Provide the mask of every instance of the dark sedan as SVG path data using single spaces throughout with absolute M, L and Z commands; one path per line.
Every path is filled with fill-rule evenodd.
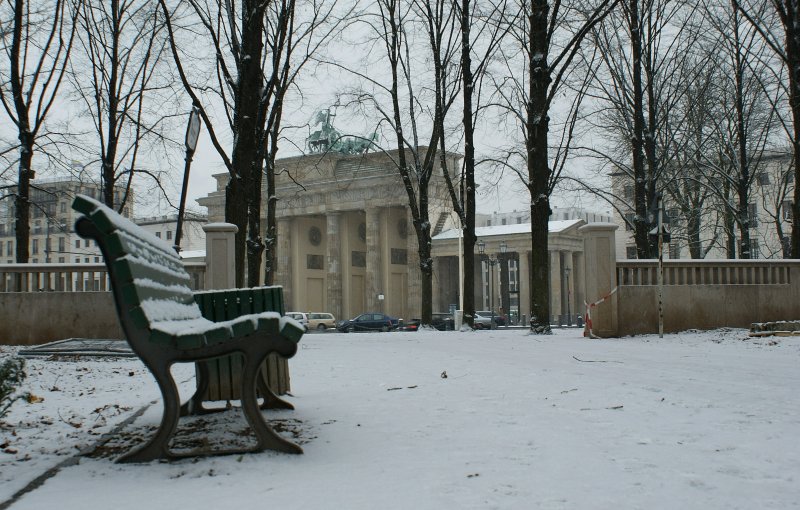
M 399 319 L 380 313 L 364 313 L 352 319 L 340 322 L 337 326 L 337 330 L 344 332 L 377 331 L 390 331 L 398 328 L 400 322 Z

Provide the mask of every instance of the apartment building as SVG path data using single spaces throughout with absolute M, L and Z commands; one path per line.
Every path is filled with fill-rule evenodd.
M 30 263 L 93 263 L 102 262 L 100 251 L 92 241 L 83 239 L 74 232 L 74 224 L 78 214 L 70 207 L 75 194 L 82 194 L 98 199 L 102 198 L 100 185 L 75 179 L 52 178 L 54 179 L 36 179 L 31 190 L 31 226 L 29 242 Z M 16 259 L 15 203 L 11 197 L 15 191 L 13 185 L 8 191 L 8 198 L 0 201 L 0 263 L 14 263 Z M 123 216 L 131 218 L 133 200 L 130 196 L 122 212 Z M 123 190 L 115 190 L 115 202 L 119 203 L 123 195 Z

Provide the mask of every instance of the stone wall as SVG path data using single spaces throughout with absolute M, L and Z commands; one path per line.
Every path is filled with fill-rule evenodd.
M 8 292 L 0 294 L 0 343 L 10 345 L 30 345 L 47 343 L 52 341 L 70 338 L 123 339 L 124 335 L 119 324 L 111 292 Z

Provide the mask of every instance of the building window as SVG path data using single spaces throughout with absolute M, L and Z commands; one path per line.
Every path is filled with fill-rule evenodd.
M 760 248 L 758 239 L 752 239 L 750 240 L 751 248 L 751 259 L 756 259 L 760 258 Z
M 503 225 L 506 225 L 507 223 L 507 221 L 504 217 L 501 221 L 502 226 Z
M 63 253 L 65 250 L 66 239 L 63 237 L 59 237 L 58 240 L 58 252 Z
M 793 201 L 783 201 L 781 204 L 781 215 L 782 219 L 788 221 L 792 221 L 793 215 L 793 211 L 792 209 L 793 205 Z
M 161 232 L 159 231 L 157 232 L 155 232 L 156 237 L 160 239 L 161 237 Z
M 99 257 L 95 257 L 94 260 L 95 263 L 99 263 L 100 261 Z
M 518 270 L 518 263 L 516 259 L 509 259 L 508 262 L 509 291 L 510 292 L 517 292 L 518 290 L 517 286 Z
M 680 221 L 681 212 L 680 208 L 674 207 L 676 208 L 671 208 L 667 210 L 667 216 L 666 220 L 669 224 L 673 225 L 677 225 Z
M 65 263 L 65 257 L 59 257 L 58 260 L 59 263 Z
M 748 212 L 749 228 L 754 228 L 758 227 L 758 222 L 757 203 L 749 203 L 748 206 Z
M 626 258 L 629 259 L 637 259 L 637 251 L 635 246 L 627 246 L 626 249 Z
M 632 185 L 625 185 L 623 189 L 624 197 L 626 200 L 630 200 L 634 198 L 634 186 Z
M 34 223 L 34 227 L 33 232 L 34 235 L 40 235 L 42 232 L 41 221 L 37 219 Z
M 756 175 L 757 183 L 761 186 L 765 186 L 770 184 L 769 174 L 767 172 L 761 171 L 763 172 L 758 172 Z
M 39 249 L 38 243 L 38 239 L 33 239 L 32 242 L 32 254 L 38 254 L 38 247 Z
M 167 240 L 171 240 L 172 238 L 172 231 L 166 231 L 166 238 Z
M 84 247 L 89 247 L 90 243 L 90 240 L 89 239 L 85 239 L 84 242 Z
M 5 230 L 6 229 L 5 224 L 0 224 L 0 236 L 4 236 L 6 235 Z
M 75 263 L 80 263 L 80 258 L 78 257 L 75 258 Z
M 676 242 L 674 242 L 669 244 L 669 258 L 672 259 L 680 259 L 680 245 Z
M 88 257 L 87 256 L 84 260 L 84 262 L 88 264 L 89 262 L 90 264 L 90 258 Z
M 80 239 L 76 239 L 75 242 L 75 248 L 80 248 Z
M 7 256 L 12 256 L 13 254 L 13 241 L 8 241 L 7 244 Z
M 628 231 L 633 231 L 634 229 L 633 224 L 635 216 L 635 214 L 633 213 L 629 213 L 625 214 L 625 230 Z

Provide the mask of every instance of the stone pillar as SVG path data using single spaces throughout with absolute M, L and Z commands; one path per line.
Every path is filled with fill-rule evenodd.
M 275 274 L 275 284 L 283 287 L 283 291 L 284 301 L 287 305 L 291 303 L 292 293 L 291 279 L 292 269 L 291 244 L 291 234 L 292 218 L 279 218 L 277 221 L 277 266 Z
M 562 291 L 561 286 L 562 278 L 562 274 L 559 251 L 549 251 L 550 265 L 549 269 L 550 275 L 550 303 L 551 309 L 550 311 L 551 323 L 559 324 L 559 318 L 562 313 Z
M 574 290 L 574 284 L 575 278 L 572 253 L 571 251 L 566 251 L 562 253 L 562 260 L 563 266 L 562 270 L 563 278 L 563 300 L 562 311 L 565 319 L 564 324 L 572 326 L 575 322 L 573 318 L 575 312 L 574 299 L 575 295 Z
M 229 223 L 209 223 L 202 226 L 206 236 L 206 258 L 205 289 L 228 289 L 235 288 L 235 235 L 238 230 L 237 226 Z
M 578 252 L 574 252 L 572 256 L 573 267 L 572 276 L 574 293 L 574 297 L 572 301 L 574 305 L 572 313 L 575 316 L 579 315 L 583 316 L 585 312 L 584 302 L 586 298 L 584 288 L 585 283 L 584 268 L 584 258 L 583 253 Z
M 382 311 L 382 304 L 378 299 L 378 294 L 384 292 L 381 288 L 382 280 L 381 270 L 380 217 L 380 209 L 375 207 L 371 207 L 366 210 L 366 300 L 367 311 Z
M 529 322 L 531 313 L 530 296 L 530 272 L 531 256 L 529 251 L 519 251 L 519 298 L 520 320 L 526 326 Z
M 616 286 L 616 257 L 615 234 L 618 226 L 610 223 L 592 223 L 579 227 L 578 231 L 584 236 L 584 275 L 586 299 L 590 303 L 598 300 L 609 294 Z M 615 293 L 591 310 L 592 334 L 602 337 L 612 337 L 618 335 L 617 293 Z
M 342 317 L 342 266 L 340 230 L 341 226 L 341 215 L 337 212 L 327 213 L 326 219 L 327 223 L 327 305 L 326 309 L 336 317 Z
M 421 317 L 422 298 L 421 294 L 422 290 L 422 276 L 418 248 L 418 239 L 413 226 L 413 220 L 410 208 L 406 214 L 406 227 L 407 235 L 406 242 L 407 256 L 407 293 L 406 310 L 403 311 L 403 317 L 409 318 L 414 317 Z M 403 293 L 404 289 L 399 289 L 399 293 Z M 435 283 L 432 287 L 432 294 L 435 286 Z

